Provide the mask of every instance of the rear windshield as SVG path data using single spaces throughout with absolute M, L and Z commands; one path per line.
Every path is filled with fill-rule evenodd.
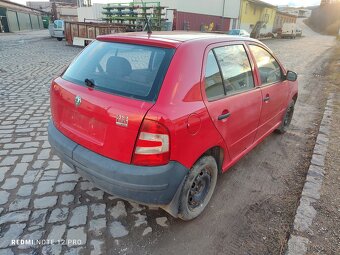
M 59 29 L 63 28 L 63 21 L 61 20 L 55 20 L 54 23 L 54 28 L 61 28 Z
M 162 83 L 175 49 L 169 49 L 130 44 L 95 41 L 88 46 L 82 52 L 71 64 L 61 78 L 77 84 L 85 86 L 90 84 L 95 89 L 118 95 L 149 101 L 155 101 L 158 95 Z

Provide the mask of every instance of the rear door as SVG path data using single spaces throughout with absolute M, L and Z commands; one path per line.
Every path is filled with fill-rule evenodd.
M 227 145 L 229 152 L 231 158 L 236 158 L 253 143 L 260 116 L 261 106 L 261 91 L 255 87 L 252 64 L 248 56 L 245 46 L 242 42 L 233 44 L 221 45 L 211 47 L 207 50 L 204 67 L 205 85 L 205 91 L 206 97 L 205 102 L 210 115 L 217 129 Z
M 54 23 L 54 30 L 53 35 L 56 37 L 64 37 L 64 21 L 62 20 L 55 20 Z
M 51 92 L 51 108 L 53 121 L 57 128 L 65 135 L 77 143 L 101 155 L 126 163 L 130 163 L 137 135 L 141 124 L 146 113 L 153 106 L 174 50 L 139 45 L 105 42 L 95 41 L 86 48 L 73 62 L 63 75 L 52 83 Z
M 256 140 L 259 139 L 271 131 L 279 124 L 282 119 L 283 114 L 285 110 L 285 103 L 287 100 L 289 93 L 289 85 L 286 80 L 283 79 L 283 71 L 278 62 L 269 51 L 259 45 L 250 44 L 249 47 L 252 54 L 254 58 L 259 79 L 260 79 L 260 86 L 262 94 L 262 107 L 260 121 L 258 131 L 256 136 Z

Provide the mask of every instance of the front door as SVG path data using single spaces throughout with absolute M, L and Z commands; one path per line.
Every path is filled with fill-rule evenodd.
M 286 86 L 289 86 L 288 82 L 283 79 L 283 72 L 279 64 L 271 54 L 265 49 L 257 45 L 249 45 L 250 50 L 254 57 L 261 83 L 260 86 L 262 94 L 262 107 L 260 121 L 258 131 L 256 137 L 256 141 L 262 137 L 273 130 L 274 127 L 278 125 L 281 121 L 285 110 L 285 104 L 289 95 L 289 88 Z
M 243 44 L 230 44 L 209 49 L 208 50 L 204 67 L 205 73 L 205 93 L 206 97 L 205 102 L 210 115 L 217 129 L 223 138 L 228 148 L 231 160 L 238 156 L 254 142 L 260 116 L 261 108 L 261 91 L 255 87 L 253 76 L 253 70 L 248 57 L 247 53 Z

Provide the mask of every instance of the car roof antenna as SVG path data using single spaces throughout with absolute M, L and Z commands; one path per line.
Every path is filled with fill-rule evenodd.
M 144 8 L 143 9 L 145 17 L 145 26 L 143 30 L 144 32 L 146 27 L 148 35 L 151 35 L 152 33 L 151 25 L 150 24 L 150 20 L 147 18 L 146 9 L 147 11 L 146 6 L 143 1 L 144 0 L 141 0 L 142 4 Z

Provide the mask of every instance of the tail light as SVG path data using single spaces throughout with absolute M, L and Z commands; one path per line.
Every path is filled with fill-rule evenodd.
M 169 163 L 170 153 L 170 145 L 169 132 L 167 128 L 158 122 L 151 120 L 144 119 L 142 126 L 139 132 L 138 138 L 136 143 L 135 148 L 134 154 L 132 159 L 132 163 L 136 165 L 149 166 L 163 165 Z

